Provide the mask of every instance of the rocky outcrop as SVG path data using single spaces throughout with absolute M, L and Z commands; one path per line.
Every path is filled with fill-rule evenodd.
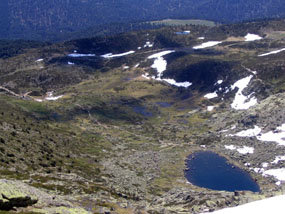
M 0 181 L 0 211 L 2 210 L 23 209 L 23 207 L 27 209 L 27 211 L 32 211 L 37 213 L 54 214 L 52 213 L 65 214 L 76 214 L 74 213 L 86 214 L 91 213 L 82 208 L 77 206 L 73 203 L 68 202 L 67 200 L 60 196 L 56 196 L 48 193 L 44 191 L 31 186 L 21 181 L 18 181 L 2 179 Z
M 11 181 L 5 180 L 0 180 L 0 210 L 10 210 L 14 208 L 15 207 L 26 207 L 37 203 L 38 199 L 34 196 L 25 192 L 25 188 L 23 188 L 24 183 Z

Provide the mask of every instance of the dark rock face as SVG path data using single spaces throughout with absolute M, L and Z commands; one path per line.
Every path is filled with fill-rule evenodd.
M 17 207 L 27 207 L 37 203 L 38 199 L 34 196 L 31 195 L 31 192 L 28 193 L 25 189 L 27 190 L 27 186 L 24 184 L 20 182 L 16 182 L 5 180 L 1 180 L 0 183 L 0 195 L 1 193 L 0 200 L 0 210 L 10 210 Z
M 24 197 L 9 198 L 4 195 L 2 195 L 2 196 L 4 200 L 0 200 L 0 210 L 11 210 L 16 207 L 27 207 L 37 203 L 37 200 L 30 199 L 32 198 L 28 196 Z

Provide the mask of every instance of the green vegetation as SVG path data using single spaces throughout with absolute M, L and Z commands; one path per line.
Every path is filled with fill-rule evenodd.
M 166 19 L 162 20 L 154 21 L 150 22 L 151 23 L 157 25 L 165 25 L 176 26 L 193 25 L 200 25 L 205 26 L 212 27 L 216 26 L 216 23 L 212 21 L 205 20 L 187 19 L 185 20 L 181 19 Z
M 53 213 L 56 203 L 72 203 L 70 212 L 76 212 L 78 207 L 100 213 L 100 209 L 108 212 L 131 213 L 134 208 L 162 213 L 162 209 L 170 210 L 187 209 L 202 209 L 207 200 L 215 198 L 226 202 L 220 206 L 237 205 L 230 194 L 213 192 L 189 185 L 184 178 L 185 160 L 190 153 L 206 148 L 229 155 L 223 146 L 229 138 L 223 139 L 221 130 L 228 129 L 237 123 L 239 129 L 245 129 L 244 124 L 251 124 L 245 114 L 231 111 L 230 106 L 236 91 L 225 92 L 229 87 L 239 79 L 252 74 L 248 69 L 258 71 L 245 93 L 249 94 L 254 93 L 260 102 L 278 92 L 284 92 L 284 74 L 283 69 L 284 53 L 274 56 L 258 57 L 258 53 L 263 53 L 285 45 L 281 35 L 271 31 L 279 24 L 270 22 L 251 23 L 210 27 L 197 25 L 177 26 L 170 26 L 152 30 L 136 32 L 107 37 L 96 37 L 88 39 L 81 39 L 50 45 L 46 44 L 37 46 L 27 43 L 0 61 L 0 86 L 5 87 L 0 90 L 0 179 L 21 180 L 28 185 L 44 192 L 54 198 L 54 204 L 38 205 Z M 176 51 L 164 57 L 168 64 L 163 78 L 172 78 L 179 82 L 188 81 L 193 84 L 190 88 L 174 87 L 165 82 L 143 78 L 142 73 L 157 74 L 151 66 L 154 60 L 146 58 L 152 54 L 169 49 Z M 270 38 L 254 42 L 245 42 L 243 38 L 247 32 L 255 32 Z M 221 44 L 208 49 L 193 51 L 193 46 L 212 40 L 222 41 Z M 135 49 L 135 53 L 123 57 L 104 59 L 99 56 L 110 52 L 114 54 L 126 52 Z M 273 180 L 263 180 L 261 176 L 256 178 L 261 181 L 265 193 L 272 192 Z M 75 51 L 79 53 L 93 53 L 95 57 L 72 58 L 67 55 Z M 64 96 L 55 101 L 46 101 L 47 92 L 52 92 L 57 96 Z M 247 156 L 233 156 L 232 159 L 243 166 Z M 203 95 L 217 91 L 219 97 L 207 100 Z M 192 34 L 178 35 L 174 32 L 190 30 Z M 147 41 L 154 43 L 153 47 L 144 47 Z M 207 111 L 207 106 L 215 106 L 214 111 Z M 64 213 L 68 206 L 64 206 L 59 212 Z M 216 84 L 218 80 L 224 80 L 220 86 Z M 279 31 L 285 30 L 281 22 Z M 238 200 L 242 201 L 246 196 L 241 195 Z M 202 36 L 206 37 L 204 41 L 197 39 Z M 230 138 L 232 143 L 242 144 Z M 11 41 L 11 47 L 18 46 Z M 282 104 L 281 99 L 274 102 Z M 249 114 L 256 114 L 253 109 Z M 282 115 L 281 109 L 278 114 Z

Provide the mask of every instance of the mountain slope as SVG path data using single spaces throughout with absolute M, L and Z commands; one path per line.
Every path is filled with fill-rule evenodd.
M 147 21 L 168 18 L 187 18 L 204 19 L 228 23 L 246 20 L 284 17 L 284 3 L 280 0 L 272 0 L 268 1 L 264 0 L 253 0 L 249 1 L 243 0 L 234 1 L 222 0 L 205 0 L 201 1 L 191 0 L 160 0 L 156 1 L 146 0 L 142 1 L 136 0 L 128 0 L 118 1 L 108 0 L 104 1 L 96 0 L 51 0 L 38 0 L 34 1 L 28 0 L 2 0 L 0 6 L 1 14 L 3 17 L 0 38 L 50 39 L 55 37 L 60 38 L 65 37 L 71 32 L 77 31 L 91 27 L 111 23 L 125 23 Z
M 0 74 L 0 187 L 7 183 L 32 189 L 36 188 L 38 202 L 28 200 L 28 207 L 15 209 L 30 212 L 63 213 L 65 209 L 84 209 L 83 213 L 100 213 L 104 212 L 123 213 L 197 213 L 234 206 L 280 194 L 284 187 L 282 173 L 284 166 L 285 81 L 284 70 L 285 25 L 283 20 L 279 20 L 216 26 L 217 27 L 197 26 L 171 27 L 128 33 L 106 37 L 87 38 L 54 44 L 11 41 L 8 46 L 16 49 L 11 52 L 5 42 L 1 43 Z M 248 172 L 260 187 L 261 192 L 257 193 L 246 191 L 233 192 L 215 191 L 190 184 L 185 177 L 185 160 L 196 151 L 211 151 L 222 155 L 231 163 Z M 34 199 L 33 195 L 24 191 L 24 195 Z

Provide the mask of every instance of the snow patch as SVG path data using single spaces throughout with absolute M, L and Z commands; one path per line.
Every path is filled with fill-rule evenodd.
M 233 135 L 228 135 L 230 136 L 249 137 L 256 137 L 259 141 L 274 142 L 275 142 L 280 145 L 285 146 L 285 123 L 275 129 L 274 131 L 270 131 L 266 133 L 260 133 L 263 131 L 257 126 L 256 126 L 252 129 L 245 130 Z
M 146 73 L 143 77 L 148 79 L 151 78 L 160 81 L 164 81 L 172 85 L 179 87 L 183 87 L 187 88 L 193 84 L 189 82 L 177 82 L 173 79 L 162 79 L 163 73 L 166 70 L 167 66 L 167 61 L 162 57 L 173 52 L 175 51 L 163 51 L 152 55 L 147 58 L 150 59 L 155 59 L 153 64 L 151 67 L 157 70 L 157 77 L 149 77 L 149 74 Z
M 149 48 L 153 47 L 154 44 L 149 42 L 150 41 L 147 41 L 144 46 L 144 48 L 150 47 Z
M 75 63 L 68 61 L 68 65 L 74 65 Z
M 266 56 L 274 54 L 277 54 L 281 52 L 285 51 L 285 48 L 282 49 L 273 51 L 272 51 L 268 53 L 263 53 L 265 54 L 258 55 L 259 57 Z
M 264 162 L 263 164 L 262 162 L 262 167 L 265 168 L 267 168 L 269 164 L 269 163 Z
M 254 152 L 254 148 L 252 147 L 242 146 L 244 147 L 239 147 L 232 145 L 225 145 L 225 148 L 229 150 L 235 150 L 239 152 L 241 154 L 253 154 Z
M 220 85 L 221 84 L 223 83 L 223 80 L 218 80 L 216 84 Z
M 127 52 L 126 52 L 118 54 L 117 54 L 108 53 L 106 54 L 100 56 L 107 59 L 111 58 L 120 57 L 128 55 L 135 53 L 135 51 L 129 51 Z
M 204 97 L 208 99 L 212 99 L 218 97 L 218 94 L 215 92 L 211 93 L 209 93 L 204 96 Z
M 266 133 L 262 134 L 258 136 L 257 137 L 258 140 L 262 141 L 275 142 L 280 145 L 285 146 L 285 123 L 278 127 L 273 131 L 270 131 Z
M 207 111 L 213 111 L 215 107 L 216 106 L 208 106 L 207 109 Z
M 281 161 L 284 161 L 285 160 L 285 156 L 278 156 L 274 158 L 276 159 L 272 162 L 270 163 L 274 164 L 278 164 L 280 160 Z
M 244 37 L 245 39 L 245 41 L 253 41 L 260 40 L 263 38 L 258 35 L 249 33 Z
M 204 37 L 199 37 L 196 39 L 200 40 L 204 40 L 206 38 Z
M 244 110 L 249 108 L 257 104 L 257 99 L 251 95 L 246 96 L 242 94 L 242 91 L 247 87 L 253 76 L 251 75 L 249 76 L 237 81 L 234 85 L 231 86 L 232 91 L 233 90 L 236 88 L 238 88 L 238 90 L 236 94 L 233 102 L 231 105 L 231 107 L 237 110 Z
M 69 57 L 77 58 L 80 57 L 94 57 L 97 55 L 95 54 L 85 54 L 71 53 L 73 54 L 68 54 Z
M 53 96 L 53 92 L 47 92 L 47 96 L 44 98 L 49 101 L 54 101 L 59 99 L 63 97 L 63 95 L 57 96 Z
M 46 100 L 47 101 L 55 101 L 63 97 L 63 95 L 57 96 L 53 96 L 53 92 L 47 92 L 46 97 L 45 95 L 44 99 L 35 99 L 35 101 L 40 102 L 42 102 Z
M 244 137 L 254 137 L 258 135 L 261 131 L 261 128 L 257 127 L 259 126 L 254 126 L 254 128 L 252 129 L 245 130 L 237 133 L 236 135 L 235 133 L 235 136 Z
M 265 175 L 269 175 L 274 177 L 278 180 L 281 181 L 285 181 L 285 168 L 282 168 L 278 169 L 272 169 L 264 171 L 263 175 L 264 174 Z
M 173 79 L 161 79 L 164 81 L 170 84 L 170 85 L 174 85 L 174 86 L 187 88 L 191 86 L 193 84 L 189 82 L 177 82 Z
M 193 49 L 202 49 L 215 46 L 223 42 L 217 41 L 209 41 L 204 43 L 203 43 L 200 45 L 194 46 Z
M 181 32 L 175 32 L 175 34 L 180 35 L 186 35 L 190 34 L 190 31 L 183 31 Z
M 257 201 L 252 202 L 234 207 L 227 208 L 212 212 L 212 214 L 242 214 L 240 213 L 249 214 L 249 213 L 256 214 L 266 214 L 271 213 L 278 214 L 282 214 L 284 213 L 285 205 L 284 200 L 285 202 L 285 195 L 279 195 L 281 196 L 277 196 Z
M 45 59 L 38 59 L 34 62 L 41 62 Z

